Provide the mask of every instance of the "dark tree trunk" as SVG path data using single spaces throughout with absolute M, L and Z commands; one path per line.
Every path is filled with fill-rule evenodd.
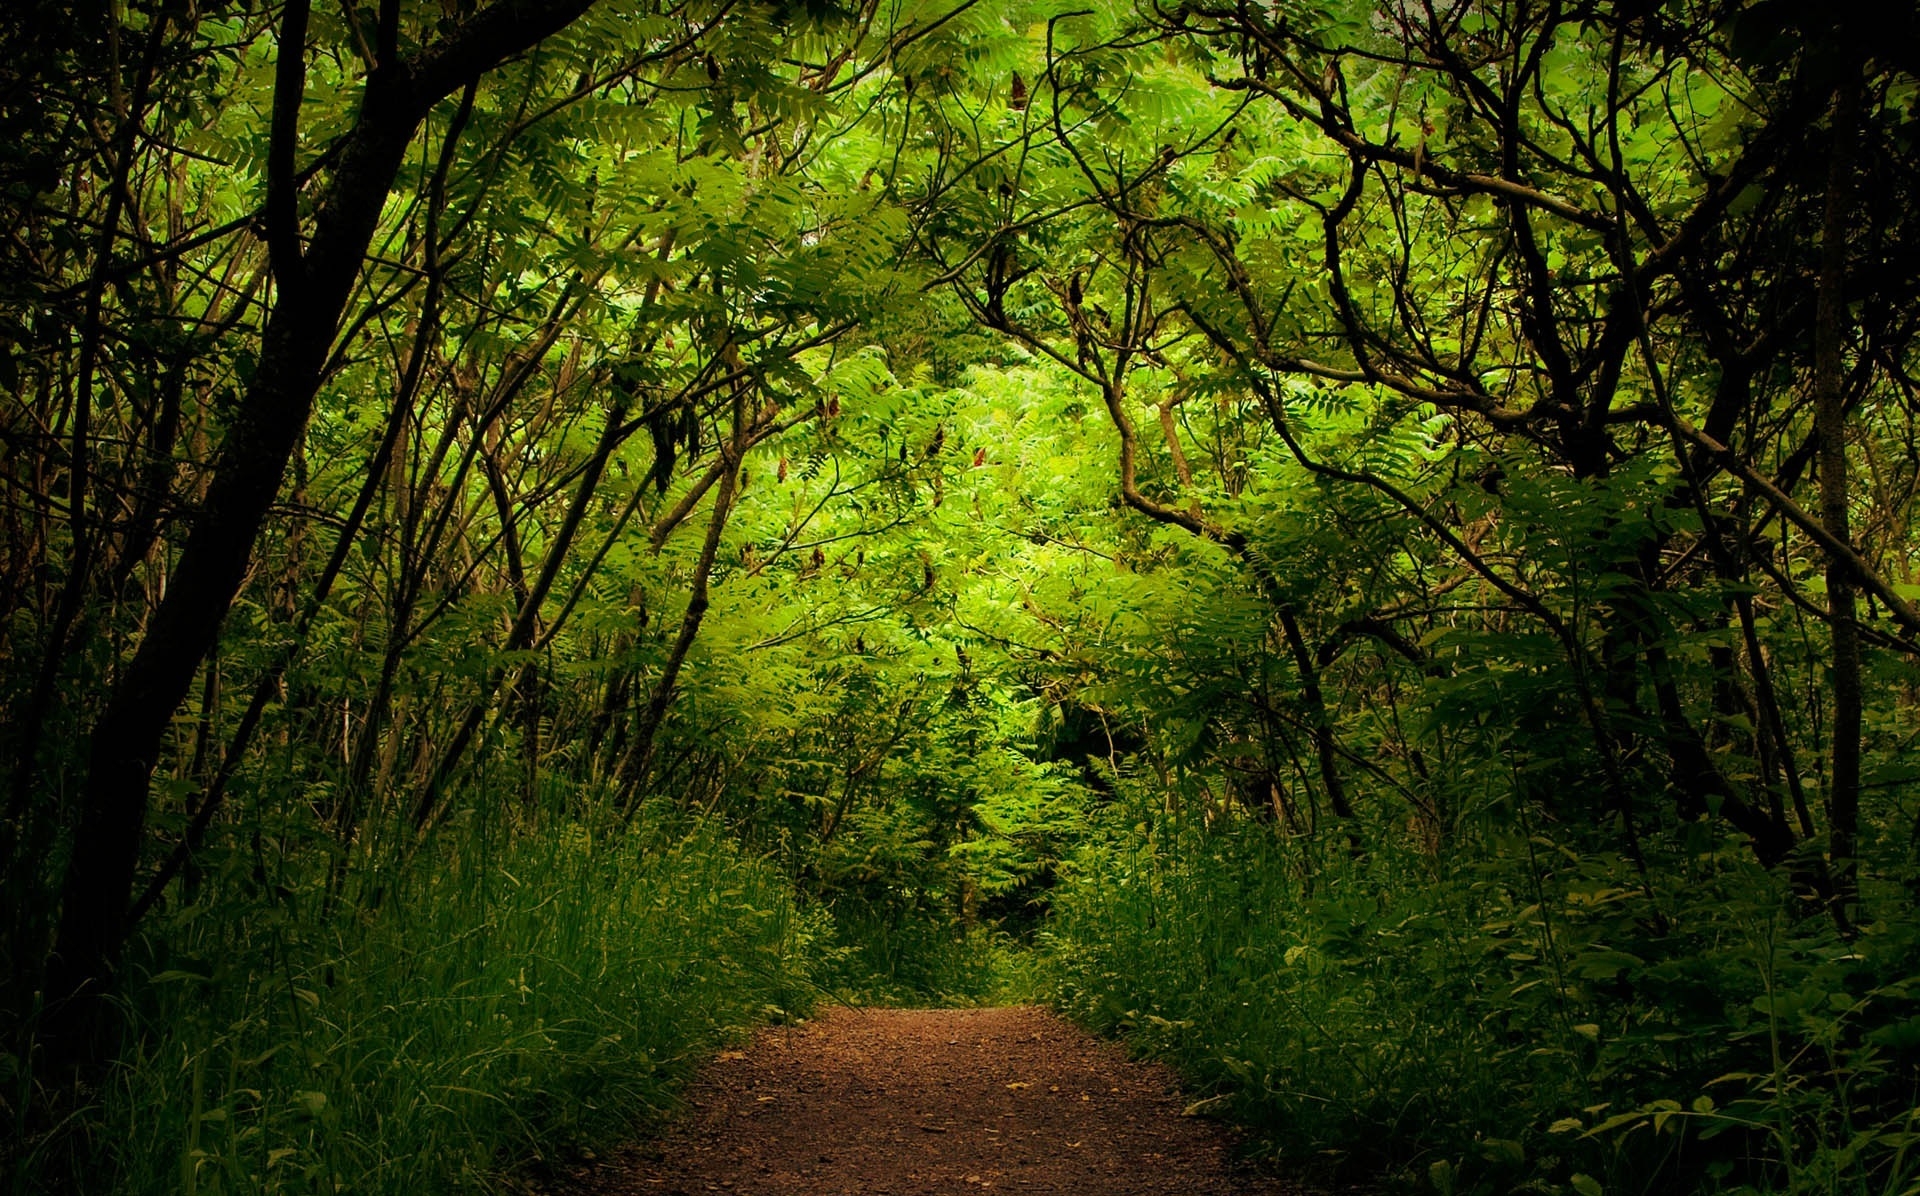
M 1317 670 L 1293 612 L 1283 605 L 1278 612 L 1284 635 L 1300 675 L 1302 690 L 1311 724 L 1321 780 L 1330 806 L 1343 823 L 1351 851 L 1357 855 L 1364 849 L 1339 769 L 1333 725 L 1326 707 Z
M 695 570 L 688 604 L 675 639 L 629 747 L 617 771 L 617 783 L 628 790 L 623 805 L 629 816 L 638 805 L 653 763 L 656 738 L 677 691 L 678 678 L 710 604 L 709 586 L 719 547 L 735 497 L 741 461 L 751 441 L 742 395 L 735 396 L 731 436 L 721 450 L 721 466 L 714 505 Z
M 1851 148 L 1858 102 L 1857 82 L 1844 84 L 1835 99 L 1822 237 L 1814 335 L 1814 402 L 1822 524 L 1837 543 L 1850 543 L 1842 355 L 1846 314 L 1843 292 L 1851 169 Z M 1840 914 L 1851 920 L 1846 907 L 1853 897 L 1858 819 L 1862 717 L 1861 655 L 1855 605 L 1855 576 L 1850 563 L 1833 555 L 1826 570 L 1830 623 L 1834 707 L 1827 812 L 1834 895 Z

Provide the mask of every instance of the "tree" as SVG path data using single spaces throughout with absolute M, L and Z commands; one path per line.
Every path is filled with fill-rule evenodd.
M 1239 545 L 1250 533 L 1146 494 L 1128 389 L 1171 374 L 1177 388 L 1249 392 L 1298 467 L 1338 485 L 1368 487 L 1559 642 L 1629 845 L 1637 839 L 1627 762 L 1658 752 L 1684 818 L 1712 808 L 1747 835 L 1762 858 L 1779 862 L 1796 843 L 1776 779 L 1795 774 L 1780 726 L 1757 731 L 1777 778 L 1748 787 L 1726 776 L 1682 690 L 1666 642 L 1689 622 L 1704 636 L 1752 617 L 1740 594 L 1755 571 L 1783 574 L 1764 529 L 1778 518 L 1830 562 L 1837 677 L 1850 676 L 1848 587 L 1869 588 L 1890 620 L 1880 642 L 1911 654 L 1914 609 L 1838 529 L 1847 499 L 1835 474 L 1832 511 L 1818 518 L 1790 494 L 1820 444 L 1839 440 L 1841 330 L 1818 330 L 1815 278 L 1826 263 L 1832 320 L 1844 229 L 1823 252 L 1810 232 L 1833 191 L 1805 168 L 1824 142 L 1850 146 L 1849 128 L 1825 120 L 1867 29 L 1768 6 L 1737 14 L 1492 4 L 1467 8 L 1311 13 L 1186 5 L 1154 10 L 1130 33 L 1065 16 L 1050 26 L 1034 97 L 944 159 L 953 178 L 1009 159 L 1022 165 L 998 199 L 950 204 L 965 219 L 926 247 L 978 320 L 1050 356 L 1101 389 L 1121 438 L 1120 491 L 1127 504 L 1160 521 Z M 1850 296 L 1887 316 L 1912 306 L 1914 233 L 1896 204 L 1864 215 Z M 1590 567 L 1573 551 L 1556 580 L 1512 574 L 1475 548 L 1457 485 L 1469 469 L 1495 501 L 1485 516 L 1524 541 L 1557 534 L 1585 537 L 1601 555 Z M 1912 339 L 1902 319 L 1865 318 L 1848 384 L 1857 404 L 1890 399 Z M 1348 462 L 1309 449 L 1303 411 L 1353 388 L 1376 415 Z M 1714 651 L 1710 723 L 1750 704 L 1778 708 L 1761 655 Z M 1828 826 L 1839 871 L 1852 851 L 1851 766 L 1860 751 L 1843 680 Z M 1413 473 L 1368 465 L 1368 440 L 1385 447 L 1433 411 L 1456 448 Z M 1499 481 L 1508 468 L 1565 473 L 1580 484 L 1542 505 Z M 1888 174 L 1910 177 L 1892 105 L 1865 121 Z M 1685 614 L 1670 561 L 1705 558 L 1685 583 L 1721 591 L 1717 615 Z M 1146 67 L 1136 46 L 1153 37 L 1178 50 L 1172 62 Z M 1167 420 L 1169 462 L 1187 488 L 1189 455 Z M 1185 91 L 1187 111 L 1153 107 L 1147 96 Z M 1649 725 L 1636 713 L 1640 687 L 1650 686 L 1658 716 Z M 1574 495 L 1607 513 L 1588 521 L 1568 517 Z M 1831 431 L 1822 439 L 1810 426 L 1817 391 Z M 1311 651 L 1288 634 L 1309 690 Z M 1881 89 L 1904 67 L 1873 58 Z M 1821 34 L 1793 53 L 1788 31 Z M 1115 120 L 1129 105 L 1149 119 Z

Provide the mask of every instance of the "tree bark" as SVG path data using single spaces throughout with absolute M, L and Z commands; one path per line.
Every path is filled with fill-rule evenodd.
M 1842 85 L 1835 97 L 1821 246 L 1814 335 L 1814 413 L 1822 526 L 1836 542 L 1850 545 L 1844 398 L 1844 369 L 1846 236 L 1859 85 L 1856 79 Z M 1830 555 L 1826 573 L 1831 633 L 1833 712 L 1830 769 L 1826 803 L 1835 902 L 1844 915 L 1855 894 L 1862 718 L 1862 687 L 1859 630 L 1856 620 L 1855 573 L 1848 561 Z
M 1331 807 L 1344 823 L 1351 851 L 1358 856 L 1363 848 L 1338 765 L 1338 753 L 1332 724 L 1319 681 L 1319 675 L 1292 610 L 1282 605 L 1278 613 L 1283 632 L 1300 676 L 1303 694 L 1311 721 L 1321 780 Z
M 752 440 L 744 407 L 746 396 L 735 394 L 731 436 L 721 450 L 719 475 L 714 506 L 694 573 L 688 605 L 661 674 L 617 774 L 618 783 L 630 789 L 623 806 L 630 816 L 637 805 L 652 765 L 656 737 L 677 690 L 678 677 L 695 640 L 710 603 L 709 587 L 719 545 L 732 509 L 742 459 Z

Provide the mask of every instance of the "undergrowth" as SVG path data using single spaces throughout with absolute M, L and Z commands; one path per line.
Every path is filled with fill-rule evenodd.
M 1314 862 L 1267 825 L 1236 819 L 1214 827 L 1133 810 L 1078 855 L 1056 900 L 1049 963 L 1056 1002 L 1074 1018 L 1181 1067 L 1208 1108 L 1246 1123 L 1262 1151 L 1308 1172 L 1433 1193 L 1819 1193 L 1825 1196 L 1913 1196 L 1920 1182 L 1920 944 L 1903 920 L 1868 923 L 1852 941 L 1741 845 L 1696 840 L 1661 862 L 1644 888 L 1622 860 L 1558 834 L 1512 832 L 1488 850 L 1420 855 L 1388 846 L 1357 862 L 1340 849 Z M 1882 908 L 1898 907 L 1904 894 L 1878 893 Z
M 849 1004 L 886 1007 L 991 1006 L 1034 1003 L 1042 998 L 1045 988 L 1044 964 L 1030 944 L 996 924 L 965 926 L 908 908 L 842 899 L 831 906 L 835 945 L 823 953 L 821 985 Z
M 228 852 L 247 915 L 231 918 L 209 901 L 182 905 L 155 920 L 135 949 L 122 1008 L 126 1044 L 98 1083 L 62 1092 L 33 1091 L 14 1058 L 10 1116 L 41 1120 L 10 1165 L 12 1192 L 409 1194 L 499 1190 L 568 1153 L 622 1137 L 669 1105 L 674 1084 L 707 1048 L 741 1027 L 802 1009 L 810 998 L 809 959 L 820 921 L 798 916 L 783 877 L 706 827 L 597 836 L 575 824 L 513 834 L 449 826 L 407 870 L 371 870 L 332 894 L 324 853 L 242 842 Z

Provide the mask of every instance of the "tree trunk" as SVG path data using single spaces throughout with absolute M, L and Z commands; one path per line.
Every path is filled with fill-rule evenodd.
M 1842 355 L 1846 320 L 1844 285 L 1852 148 L 1859 100 L 1857 80 L 1841 85 L 1834 102 L 1814 329 L 1814 412 L 1822 524 L 1836 542 L 1850 543 Z M 1862 721 L 1861 653 L 1855 607 L 1855 577 L 1849 562 L 1830 555 L 1826 573 L 1831 633 L 1833 708 L 1830 773 L 1826 803 L 1835 901 L 1848 921 L 1855 887 Z
M 1358 856 L 1363 850 L 1363 845 L 1338 767 L 1333 725 L 1326 707 L 1318 673 L 1294 615 L 1289 608 L 1281 606 L 1279 616 L 1285 638 L 1296 663 L 1311 724 L 1321 779 L 1331 807 L 1343 823 L 1352 853 Z
M 742 458 L 750 442 L 744 395 L 735 395 L 730 441 L 721 448 L 720 472 L 714 506 L 695 570 L 689 601 L 674 642 L 633 739 L 617 771 L 617 783 L 630 791 L 622 804 L 629 816 L 637 805 L 653 762 L 655 740 L 676 692 L 679 675 L 709 606 L 709 585 L 719 546 L 732 508 Z

